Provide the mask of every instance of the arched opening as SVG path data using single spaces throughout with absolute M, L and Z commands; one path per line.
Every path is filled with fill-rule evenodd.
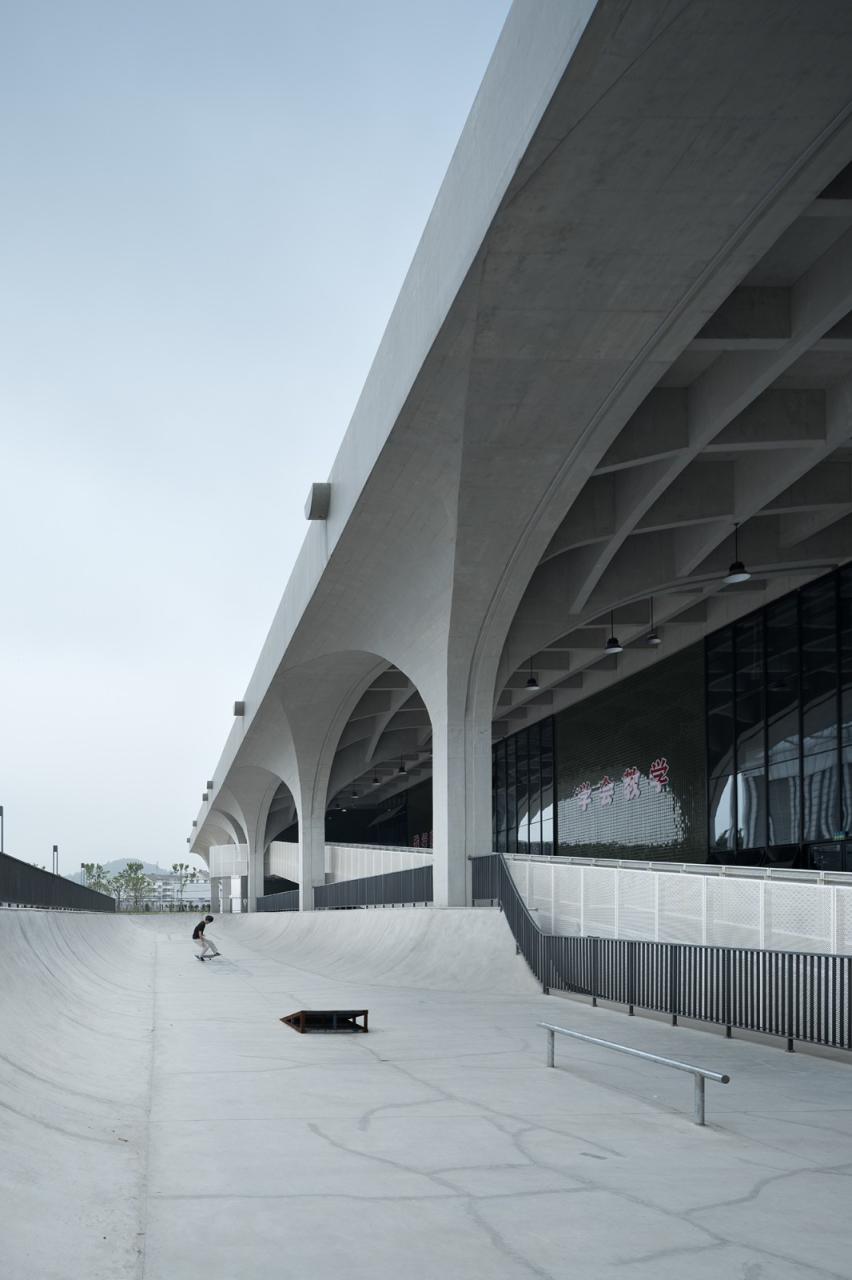
M 341 733 L 330 769 L 325 813 L 325 836 L 327 845 L 334 847 L 357 846 L 432 850 L 432 727 L 429 713 L 414 683 L 398 668 L 389 664 L 360 696 Z
M 264 844 L 264 867 L 263 894 L 268 895 L 298 889 L 299 885 L 299 825 L 296 801 L 289 786 L 281 781 L 270 803 L 267 817 Z

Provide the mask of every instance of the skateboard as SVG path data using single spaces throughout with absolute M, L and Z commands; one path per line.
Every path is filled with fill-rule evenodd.
M 210 955 L 202 956 L 204 955 L 196 955 L 196 958 L 200 961 L 208 960 L 214 958 L 220 957 L 222 954 L 217 952 Z

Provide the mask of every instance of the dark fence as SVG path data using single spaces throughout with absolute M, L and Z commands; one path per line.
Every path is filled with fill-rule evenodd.
M 295 889 L 262 896 L 257 899 L 257 910 L 269 912 L 280 911 L 299 911 L 300 889 Z
M 12 904 L 20 906 L 107 912 L 115 912 L 116 904 L 113 898 L 4 854 L 0 856 L 0 903 Z
M 433 900 L 432 865 L 426 865 L 355 880 L 342 881 L 315 887 L 314 892 L 314 909 L 340 909 L 372 906 L 428 904 Z
M 365 907 L 428 904 L 433 900 L 432 865 L 428 865 L 374 876 L 322 885 L 314 887 L 314 909 L 319 910 L 341 909 Z M 258 897 L 257 906 L 258 911 L 286 911 L 299 910 L 299 889 Z
M 734 1028 L 785 1037 L 791 1049 L 794 1040 L 847 1049 L 852 1048 L 852 956 L 746 949 L 608 938 L 550 936 L 541 932 L 516 887 L 504 859 L 498 854 L 472 860 L 473 898 L 500 903 L 518 947 L 545 990 L 555 989 L 627 1005 L 630 1013 L 637 1007 L 670 1015 L 674 1024 L 679 1017 L 723 1025 L 729 1035 Z

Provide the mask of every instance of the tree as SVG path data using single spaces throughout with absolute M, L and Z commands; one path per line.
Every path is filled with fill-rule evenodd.
M 113 880 L 122 879 L 125 896 L 131 901 L 134 910 L 141 910 L 144 898 L 153 892 L 153 881 L 144 873 L 142 861 L 128 861 L 125 870 Z
M 184 890 L 187 883 L 196 883 L 199 877 L 197 871 L 189 864 L 182 862 L 172 863 L 172 872 L 178 877 L 179 885 L 179 904 L 183 907 Z
M 102 865 L 97 863 L 83 863 L 82 868 L 84 877 L 84 882 L 87 886 L 95 891 L 103 893 L 110 893 L 112 878 Z
M 122 902 L 127 896 L 126 870 L 115 874 L 112 878 L 110 886 L 110 891 L 116 900 L 117 910 L 121 911 Z

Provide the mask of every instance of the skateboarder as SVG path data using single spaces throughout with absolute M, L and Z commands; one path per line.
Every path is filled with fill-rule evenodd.
M 211 958 L 220 955 L 214 944 L 205 936 L 205 926 L 213 923 L 213 916 L 207 915 L 204 920 L 198 923 L 194 928 L 192 937 L 200 949 L 200 953 L 197 958 L 202 961 L 207 958 L 208 952 Z

